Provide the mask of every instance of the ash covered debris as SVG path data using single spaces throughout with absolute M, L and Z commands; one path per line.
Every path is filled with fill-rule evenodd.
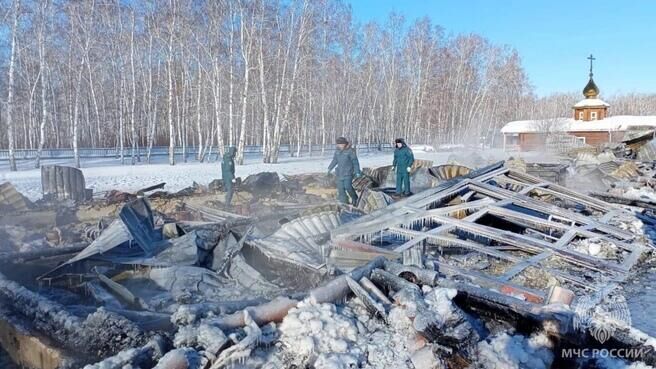
M 575 305 L 580 298 L 601 305 L 638 271 L 651 250 L 650 230 L 656 222 L 646 201 L 624 204 L 574 191 L 566 185 L 564 165 L 536 165 L 517 162 L 497 163 L 473 169 L 459 164 L 437 165 L 417 160 L 410 176 L 417 194 L 400 199 L 388 193 L 389 168 L 365 169 L 366 176 L 355 181 L 361 199 L 357 207 L 335 204 L 329 179 L 324 175 L 280 176 L 276 173 L 259 173 L 238 182 L 232 208 L 224 207 L 221 183 L 197 184 L 172 195 L 157 185 L 134 194 L 113 193 L 56 210 L 48 202 L 37 202 L 31 212 L 45 214 L 31 237 L 15 223 L 1 225 L 1 232 L 25 233 L 17 243 L 53 232 L 49 216 L 60 231 L 56 245 L 48 242 L 31 255 L 12 245 L 0 258 L 5 274 L 0 281 L 0 305 L 14 316 L 32 321 L 33 334 L 50 338 L 50 345 L 87 368 L 284 368 L 288 367 L 361 368 L 546 368 L 563 362 L 557 355 L 559 346 L 590 347 L 600 344 L 591 332 L 574 330 Z M 613 347 L 649 348 L 653 339 L 625 326 L 617 326 Z M 640 360 L 652 365 L 656 363 L 653 349 Z M 627 163 L 616 173 L 633 173 Z M 597 364 L 564 362 L 584 367 Z M 74 365 L 61 360 L 59 367 Z

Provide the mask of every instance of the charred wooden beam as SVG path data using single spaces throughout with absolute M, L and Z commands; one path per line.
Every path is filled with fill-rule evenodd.
M 441 273 L 447 276 L 462 278 L 475 284 L 507 293 L 523 296 L 528 301 L 539 303 L 544 301 L 545 295 L 543 292 L 514 284 L 495 277 L 489 276 L 474 270 L 467 270 L 438 261 L 434 261 Z
M 388 298 L 371 280 L 366 277 L 362 277 L 359 282 L 361 286 L 371 294 L 376 297 L 379 301 L 386 305 L 391 305 L 392 303 Z
M 406 289 L 420 293 L 420 289 L 416 284 L 412 283 L 407 280 L 386 271 L 381 269 L 374 269 L 371 274 L 370 280 L 380 286 L 384 287 L 388 292 L 395 291 L 393 292 L 400 291 Z
M 459 292 L 453 300 L 462 308 L 476 312 L 480 315 L 496 319 L 501 319 L 516 324 L 528 322 L 537 328 L 542 326 L 545 322 L 555 322 L 550 326 L 558 329 L 547 333 L 562 338 L 573 339 L 576 334 L 572 326 L 574 313 L 570 310 L 555 310 L 544 309 L 542 305 L 529 302 L 488 289 L 461 282 L 444 279 L 440 279 L 438 285 L 447 288 L 454 288 Z
M 120 298 L 120 300 L 127 302 L 131 306 L 135 307 L 139 309 L 146 309 L 148 308 L 145 302 L 131 292 L 125 287 L 102 274 L 98 273 L 97 272 L 97 276 L 101 283 L 106 286 L 109 290 Z
M 210 316 L 228 315 L 247 308 L 264 304 L 268 302 L 268 300 L 261 298 L 256 299 L 219 302 L 205 302 L 196 304 L 180 305 L 171 318 L 174 324 L 179 325 L 189 325 Z
M 437 283 L 438 276 L 438 272 L 433 270 L 421 268 L 415 266 L 405 265 L 389 261 L 386 261 L 384 266 L 385 270 L 395 275 L 403 278 L 417 284 L 433 286 Z
M 378 257 L 367 264 L 354 270 L 347 274 L 339 276 L 326 284 L 309 291 L 308 296 L 318 303 L 332 303 L 344 300 L 348 294 L 350 290 L 346 277 L 358 280 L 371 274 L 373 269 L 382 267 L 384 263 L 384 257 Z M 297 305 L 299 300 L 295 298 L 279 297 L 271 301 L 260 305 L 245 308 L 252 319 L 260 326 L 270 322 L 280 322 L 287 315 L 288 311 Z M 223 316 L 217 319 L 217 325 L 222 329 L 228 330 L 244 326 L 245 322 L 244 311 L 239 311 L 232 314 Z
M 309 294 L 316 302 L 321 303 L 340 301 L 344 299 L 350 290 L 346 281 L 345 276 L 349 276 L 355 280 L 359 280 L 363 277 L 368 277 L 374 269 L 383 267 L 385 258 L 381 257 L 377 257 L 365 265 L 356 269 L 345 275 L 339 276 L 323 286 L 313 289 Z
M 649 201 L 645 201 L 641 200 L 633 199 L 627 197 L 615 195 L 608 193 L 594 192 L 590 192 L 590 195 L 594 197 L 602 200 L 609 203 L 613 203 L 623 205 L 638 207 L 652 210 L 656 210 L 656 204 Z
M 609 341 L 602 344 L 596 341 L 589 328 L 582 333 L 574 324 L 576 313 L 571 310 L 550 306 L 543 306 L 525 301 L 493 291 L 464 283 L 441 279 L 439 286 L 458 289 L 458 294 L 454 300 L 462 308 L 491 318 L 505 320 L 525 329 L 532 330 L 542 329 L 549 335 L 555 337 L 573 347 L 584 347 L 623 348 L 641 354 L 633 359 L 642 361 L 651 366 L 656 365 L 656 349 L 651 343 L 654 339 L 646 334 L 632 327 L 620 325 L 613 321 L 593 322 L 592 326 L 596 324 L 602 324 L 612 329 L 612 335 Z
M 60 256 L 78 253 L 86 248 L 89 244 L 82 242 L 70 246 L 53 248 L 42 250 L 8 253 L 0 254 L 0 264 L 9 263 L 15 263 Z
M 62 306 L 43 297 L 8 279 L 0 273 L 0 296 L 4 296 L 8 305 L 23 316 L 31 321 L 37 331 L 44 333 L 63 346 L 76 350 L 83 350 L 91 355 L 112 355 L 127 347 L 134 347 L 144 343 L 147 338 L 141 330 L 133 323 L 119 315 L 100 309 L 83 320 L 71 314 Z
M 350 289 L 355 295 L 364 305 L 369 313 L 374 316 L 377 316 L 383 319 L 387 319 L 387 310 L 383 304 L 374 297 L 371 296 L 359 283 L 347 275 L 345 278 Z
M 170 346 L 170 342 L 162 336 L 155 336 L 143 346 L 138 348 L 132 348 L 122 351 L 115 355 L 105 359 L 95 364 L 85 366 L 84 369 L 120 369 L 128 367 L 133 368 L 152 368 L 164 355 Z
M 223 316 L 217 319 L 217 324 L 221 329 L 228 330 L 238 328 L 245 325 L 245 317 L 244 311 L 248 311 L 253 320 L 259 325 L 262 325 L 271 322 L 281 322 L 283 318 L 287 315 L 288 311 L 297 305 L 299 301 L 295 299 L 291 299 L 287 297 L 279 297 L 269 302 L 242 310 L 229 315 Z
M 28 320 L 13 313 L 0 304 L 0 345 L 7 353 L 15 364 L 20 366 L 35 369 L 55 369 L 78 368 L 81 364 L 74 359 L 72 352 L 67 351 L 51 339 L 36 331 Z

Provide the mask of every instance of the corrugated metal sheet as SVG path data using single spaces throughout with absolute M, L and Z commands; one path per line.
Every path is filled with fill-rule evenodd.
M 18 192 L 12 184 L 8 182 L 0 184 L 0 209 L 3 209 L 13 211 L 25 211 L 29 209 L 28 200 Z
M 468 167 L 455 164 L 449 164 L 445 165 L 435 166 L 429 169 L 430 174 L 441 180 L 447 180 L 469 174 L 472 170 Z
M 65 263 L 64 265 L 73 263 L 94 256 L 103 254 L 120 245 L 133 239 L 128 229 L 120 219 L 116 219 L 100 234 L 100 236 L 85 249 Z
M 47 200 L 62 200 L 71 199 L 75 201 L 84 201 L 88 196 L 85 186 L 85 179 L 81 169 L 64 166 L 53 165 L 51 166 L 41 166 L 41 178 L 43 197 Z
M 362 210 L 367 213 L 383 208 L 387 206 L 393 202 L 392 198 L 388 195 L 383 192 L 379 191 L 374 191 L 367 189 L 361 195 L 358 202 L 358 208 Z
M 341 224 L 336 212 L 324 212 L 301 217 L 284 224 L 276 232 L 269 236 L 262 239 L 256 239 L 251 241 L 262 253 L 271 258 L 283 259 L 288 262 L 302 266 L 314 268 L 320 268 L 324 263 L 326 250 L 324 241 L 328 238 L 329 232 Z
M 610 162 L 602 163 L 598 165 L 598 170 L 604 174 L 604 175 L 613 177 L 619 179 L 627 179 L 631 178 L 636 177 L 640 174 L 638 166 L 633 162 L 629 161 L 625 162 L 615 161 Z
M 637 153 L 637 159 L 641 161 L 652 161 L 656 160 L 656 140 L 652 140 L 647 143 L 640 148 Z

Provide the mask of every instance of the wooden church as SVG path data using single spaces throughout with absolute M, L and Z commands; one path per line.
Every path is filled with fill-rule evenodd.
M 610 105 L 599 98 L 600 91 L 593 79 L 592 62 L 596 59 L 590 54 L 590 65 L 589 80 L 582 91 L 585 98 L 573 105 L 571 117 L 553 118 L 548 119 L 515 121 L 507 123 L 501 130 L 504 150 L 512 150 L 529 151 L 540 150 L 545 147 L 549 135 L 558 134 L 565 134 L 573 136 L 582 144 L 597 146 L 612 142 L 618 142 L 622 140 L 627 130 L 656 129 L 656 116 L 630 116 L 624 115 L 614 116 L 610 115 Z

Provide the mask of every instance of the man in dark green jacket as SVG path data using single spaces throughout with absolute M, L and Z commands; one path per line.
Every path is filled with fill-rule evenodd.
M 227 147 L 222 159 L 221 169 L 224 188 L 224 190 L 226 193 L 225 202 L 226 206 L 230 207 L 233 194 L 233 184 L 235 181 L 235 165 L 234 160 L 236 153 L 236 147 L 232 146 Z
M 414 156 L 412 151 L 406 144 L 402 138 L 395 139 L 396 148 L 394 153 L 393 168 L 396 172 L 396 193 L 400 195 L 405 195 L 407 196 L 411 194 L 410 189 L 410 174 L 411 168 L 414 162 Z
M 357 205 L 358 196 L 352 185 L 353 177 L 359 177 L 361 173 L 358 159 L 354 148 L 352 148 L 346 138 L 340 136 L 336 141 L 337 147 L 333 159 L 328 168 L 328 175 L 336 166 L 336 184 L 338 192 L 338 200 L 343 203 L 348 203 L 347 192 L 351 200 L 352 205 Z

